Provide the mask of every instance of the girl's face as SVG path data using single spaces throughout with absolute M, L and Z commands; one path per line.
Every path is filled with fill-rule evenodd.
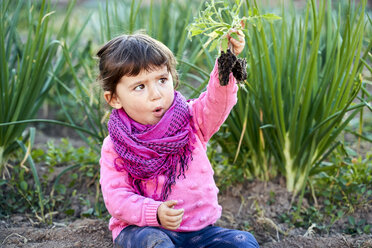
M 118 109 L 123 108 L 127 115 L 137 122 L 146 125 L 154 125 L 158 123 L 162 117 L 172 104 L 174 99 L 174 93 L 173 80 L 171 75 L 168 71 L 165 65 L 149 72 L 143 70 L 136 76 L 123 76 L 120 80 L 116 87 L 116 91 L 113 96 L 110 102 L 111 95 L 109 91 L 104 92 L 104 96 L 107 102 L 114 108 Z

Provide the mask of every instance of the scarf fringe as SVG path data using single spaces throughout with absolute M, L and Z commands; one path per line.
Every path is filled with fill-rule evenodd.
M 168 156 L 167 161 L 171 164 L 179 165 L 178 172 L 178 176 L 174 173 L 168 173 L 164 175 L 166 179 L 165 178 L 164 186 L 162 189 L 160 197 L 154 200 L 160 200 L 165 201 L 169 195 L 172 191 L 171 187 L 176 184 L 176 178 L 179 179 L 182 175 L 184 179 L 186 178 L 185 173 L 188 169 L 188 163 L 193 160 L 192 154 L 191 143 L 190 145 L 185 146 L 182 155 L 177 154 L 173 154 Z M 153 179 L 155 180 L 155 184 L 156 186 L 154 191 L 154 195 L 157 196 L 156 193 L 158 189 L 158 177 L 150 178 L 146 180 L 140 179 L 136 179 L 131 175 L 129 173 L 129 184 L 135 189 L 135 193 L 140 195 L 144 195 L 144 188 L 143 182 Z M 115 167 L 118 168 L 116 162 L 115 158 Z M 123 171 L 123 167 L 119 168 L 120 171 Z

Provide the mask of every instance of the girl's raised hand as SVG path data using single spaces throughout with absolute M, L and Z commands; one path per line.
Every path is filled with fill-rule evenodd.
M 184 209 L 176 209 L 172 208 L 177 204 L 177 201 L 173 200 L 168 201 L 164 202 L 158 207 L 157 214 L 158 218 L 160 222 L 159 224 L 166 229 L 172 230 L 176 230 L 180 225 L 181 224 L 184 212 Z
M 232 28 L 227 36 L 227 37 L 229 41 L 229 48 L 231 43 L 231 48 L 232 52 L 236 54 L 234 55 L 239 55 L 243 50 L 245 46 L 245 36 L 242 31 L 233 29 Z M 231 33 L 236 33 L 239 39 L 237 40 L 230 36 Z

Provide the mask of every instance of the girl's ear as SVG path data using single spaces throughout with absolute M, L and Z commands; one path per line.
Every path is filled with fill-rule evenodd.
M 104 94 L 104 98 L 108 104 L 112 107 L 116 109 L 121 109 L 122 107 L 121 103 L 115 93 L 113 94 L 109 91 L 105 91 Z

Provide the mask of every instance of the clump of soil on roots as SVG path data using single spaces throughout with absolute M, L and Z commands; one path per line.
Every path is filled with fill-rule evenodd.
M 231 72 L 238 82 L 241 82 L 247 79 L 246 65 L 246 61 L 245 59 L 237 58 L 229 49 L 225 52 L 221 51 L 221 55 L 218 59 L 219 79 L 220 85 L 223 86 L 227 85 L 229 81 L 229 76 Z

